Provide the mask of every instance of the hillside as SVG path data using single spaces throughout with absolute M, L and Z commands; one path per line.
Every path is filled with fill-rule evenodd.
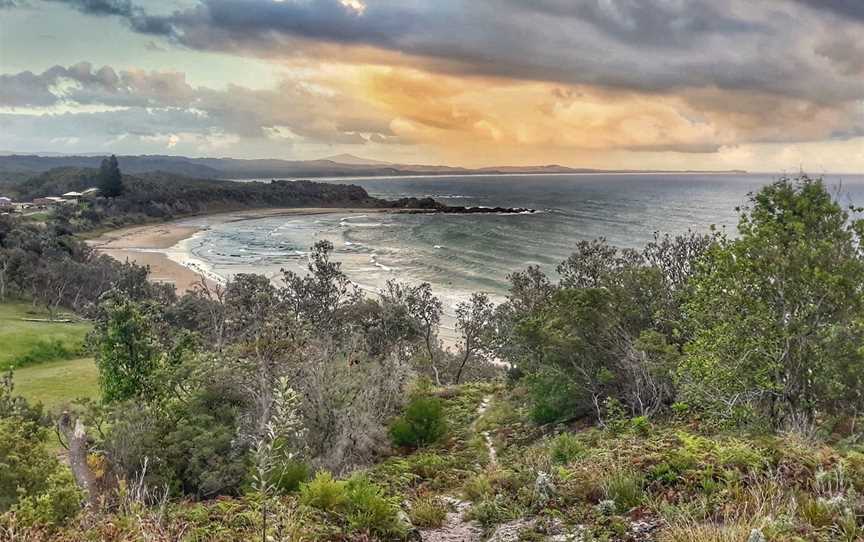
M 864 437 L 862 433 L 864 340 L 862 223 L 819 180 L 782 178 L 752 195 L 741 213 L 737 238 L 717 233 L 659 236 L 640 251 L 612 247 L 603 239 L 573 242 L 573 252 L 550 277 L 536 266 L 511 274 L 508 297 L 497 305 L 482 291 L 454 305 L 458 342 L 452 347 L 440 341 L 444 304 L 427 284 L 389 282 L 375 295 L 358 288 L 342 270 L 330 241 L 320 239 L 308 250 L 306 274 L 282 269 L 277 285 L 269 276 L 241 273 L 222 286 L 202 285 L 179 296 L 170 285 L 149 282 L 147 269 L 95 254 L 74 235 L 63 212 L 38 224 L 13 215 L 0 216 L 0 283 L 7 294 L 53 311 L 66 306 L 89 320 L 88 350 L 94 357 L 73 364 L 30 365 L 20 372 L 28 397 L 47 401 L 72 389 L 101 401 L 74 405 L 53 420 L 18 396 L 11 376 L 0 381 L 0 540 L 77 541 L 81 540 L 152 541 L 196 540 L 504 542 L 860 542 L 864 536 Z M 306 182 L 266 186 L 298 201 L 319 196 L 325 188 Z M 45 446 L 56 427 L 66 447 L 62 457 Z M 151 191 L 159 181 L 141 180 Z M 192 190 L 216 186 L 208 180 Z
M 272 159 L 196 158 L 160 155 L 140 155 L 136 156 L 117 156 L 125 173 L 138 174 L 158 171 L 191 177 L 217 179 L 248 179 L 271 178 L 378 176 L 504 174 L 571 173 L 593 173 L 626 172 L 609 170 L 579 169 L 556 165 L 528 166 L 499 166 L 474 169 L 436 165 L 404 164 L 390 164 L 371 161 L 350 156 L 337 156 L 327 159 L 299 161 Z M 17 176 L 23 173 L 40 173 L 56 168 L 97 168 L 103 157 L 99 156 L 58 156 L 10 155 L 0 157 L 0 180 Z

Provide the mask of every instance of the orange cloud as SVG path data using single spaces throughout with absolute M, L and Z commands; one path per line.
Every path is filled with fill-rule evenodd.
M 812 141 L 826 138 L 846 124 L 849 111 L 794 99 L 747 92 L 735 92 L 706 89 L 687 91 L 675 95 L 638 93 L 580 85 L 569 86 L 551 83 L 518 81 L 496 78 L 442 76 L 417 69 L 366 65 L 352 70 L 350 80 L 342 83 L 343 91 L 362 97 L 372 108 L 389 117 L 391 131 L 404 140 L 433 147 L 450 162 L 480 164 L 504 158 L 511 162 L 524 163 L 565 159 L 569 163 L 597 153 L 613 151 L 707 153 L 742 143 Z

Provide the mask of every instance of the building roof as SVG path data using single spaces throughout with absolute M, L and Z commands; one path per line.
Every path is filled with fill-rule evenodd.
M 64 194 L 63 193 L 63 197 L 79 197 L 83 195 L 82 193 L 78 192 L 71 191 Z
M 92 187 L 83 191 L 82 194 L 83 195 L 93 194 L 94 193 L 99 192 L 100 189 L 96 187 Z
M 12 201 L 11 198 L 2 196 L 0 196 L 0 201 L 5 201 L 10 202 Z

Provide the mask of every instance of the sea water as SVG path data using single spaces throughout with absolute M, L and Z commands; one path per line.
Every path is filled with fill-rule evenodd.
M 182 244 L 189 261 L 217 277 L 228 278 L 238 273 L 262 273 L 278 282 L 281 268 L 303 272 L 310 247 L 318 240 L 329 240 L 335 246 L 333 257 L 351 280 L 367 291 L 376 292 L 389 280 L 431 283 L 436 294 L 444 301 L 445 313 L 452 315 L 455 304 L 480 290 L 500 301 L 507 292 L 509 274 L 535 264 L 554 275 L 556 265 L 569 256 L 576 241 L 602 238 L 619 247 L 641 248 L 654 237 L 655 232 L 677 234 L 691 230 L 704 233 L 713 225 L 734 235 L 739 213 L 735 209 L 748 203 L 748 194 L 777 179 L 780 175 L 678 174 L 608 174 L 600 175 L 538 175 L 442 176 L 326 180 L 362 186 L 373 196 L 391 199 L 407 197 L 432 197 L 449 205 L 523 207 L 535 209 L 535 214 L 460 214 L 337 213 L 302 216 L 278 216 L 215 224 Z M 864 204 L 864 176 L 830 175 L 824 179 L 844 204 Z

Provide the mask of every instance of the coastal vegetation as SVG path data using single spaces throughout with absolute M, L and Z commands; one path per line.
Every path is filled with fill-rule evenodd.
M 573 243 L 573 253 L 551 277 L 535 266 L 512 274 L 506 302 L 495 305 L 481 292 L 456 307 L 459 345 L 446 349 L 437 338 L 443 306 L 428 286 L 390 282 L 377 296 L 365 295 L 341 270 L 327 241 L 312 246 L 305 275 L 284 270 L 278 282 L 244 273 L 223 285 L 202 284 L 184 295 L 147 281 L 147 269 L 96 256 L 74 233 L 159 206 L 167 183 L 123 176 L 123 195 L 71 212 L 58 211 L 44 223 L 0 216 L 0 297 L 44 308 L 50 320 L 69 310 L 89 322 L 86 349 L 98 369 L 98 399 L 69 402 L 54 415 L 18 395 L 14 384 L 25 369 L 6 376 L 0 394 L 0 540 L 397 540 L 798 541 L 861 540 L 864 536 L 864 450 L 860 427 L 863 402 L 864 257 L 859 209 L 844 209 L 817 178 L 782 178 L 751 195 L 734 237 L 718 233 L 660 236 L 641 250 L 619 249 L 601 240 Z M 288 184 L 250 188 L 238 201 L 253 204 L 257 197 L 310 202 L 324 193 Z M 216 194 L 192 182 L 178 203 L 208 191 L 208 202 L 231 201 L 236 186 Z M 64 452 L 59 459 L 48 443 L 59 435 Z M 83 223 L 84 213 L 96 209 L 100 219 Z M 379 204 L 358 194 L 357 203 Z

